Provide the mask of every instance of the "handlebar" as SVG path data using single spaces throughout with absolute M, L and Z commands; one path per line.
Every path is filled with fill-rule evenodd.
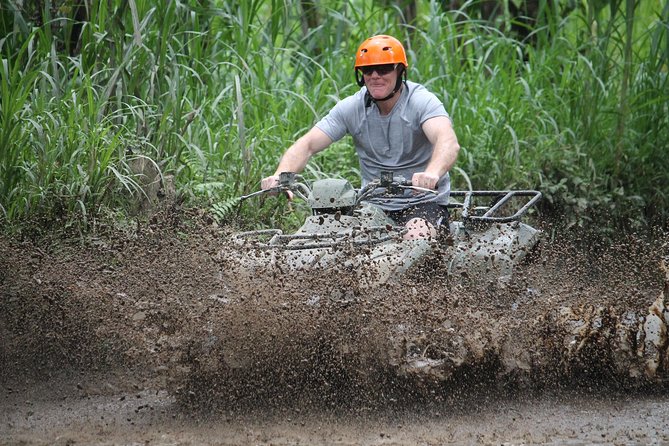
M 404 177 L 395 177 L 392 172 L 386 171 L 382 171 L 379 178 L 372 181 L 357 192 L 357 203 L 359 203 L 374 193 L 377 189 L 381 188 L 385 189 L 387 194 L 392 195 L 398 195 L 407 189 L 414 190 L 419 192 L 437 194 L 437 191 L 412 185 L 411 181 L 404 179 Z M 311 189 L 303 182 L 303 177 L 293 172 L 282 172 L 279 176 L 279 185 L 268 189 L 261 190 L 239 197 L 240 202 L 260 195 L 287 192 L 292 192 L 301 199 L 306 201 Z
M 403 177 L 394 177 L 392 172 L 382 171 L 379 179 L 373 180 L 360 190 L 358 194 L 358 203 L 363 201 L 374 193 L 378 188 L 382 188 L 386 190 L 387 194 L 392 195 L 400 195 L 405 190 L 413 190 L 418 192 L 435 194 L 439 193 L 436 190 L 413 186 L 411 181 L 407 180 Z

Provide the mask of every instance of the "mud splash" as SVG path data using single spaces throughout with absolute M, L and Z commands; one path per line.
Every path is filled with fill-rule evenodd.
M 174 381 L 173 391 L 180 401 L 189 405 L 215 401 L 227 409 L 266 405 L 386 405 L 409 399 L 446 398 L 451 392 L 488 386 L 497 389 L 591 386 L 634 388 L 665 388 L 669 381 L 668 298 L 667 246 L 631 239 L 615 246 L 593 246 L 587 252 L 573 244 L 545 246 L 543 254 L 510 282 L 447 277 L 440 266 L 444 260 L 437 255 L 421 272 L 380 288 L 366 289 L 350 272 L 330 270 L 322 274 L 293 275 L 289 272 L 241 279 L 226 274 L 231 258 L 221 261 L 225 293 L 214 297 L 219 305 L 213 306 L 182 361 L 184 374 Z
M 582 243 L 548 244 L 534 264 L 529 265 L 510 283 L 478 280 L 474 277 L 446 277 L 437 258 L 426 264 L 420 275 L 407 276 L 399 283 L 367 290 L 346 271 L 329 271 L 304 277 L 284 273 L 240 279 L 227 273 L 230 260 L 218 255 L 227 249 L 228 232 L 206 225 L 195 216 L 190 222 L 172 218 L 160 219 L 130 234 L 113 233 L 84 245 L 63 240 L 34 244 L 2 240 L 0 263 L 0 363 L 0 380 L 7 388 L 27 377 L 39 380 L 66 375 L 77 384 L 81 377 L 105 375 L 112 389 L 167 391 L 184 408 L 240 410 L 257 407 L 331 407 L 335 410 L 406 406 L 410 401 L 445 400 L 464 393 L 581 386 L 667 389 L 669 366 L 667 338 L 667 294 L 666 245 L 629 238 L 614 246 L 588 246 Z

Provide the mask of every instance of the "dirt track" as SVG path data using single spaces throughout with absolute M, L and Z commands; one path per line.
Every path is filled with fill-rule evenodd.
M 401 286 L 369 291 L 332 274 L 308 281 L 280 276 L 240 282 L 226 275 L 225 232 L 205 225 L 196 217 L 167 215 L 132 233 L 112 232 L 84 245 L 62 240 L 22 243 L 0 240 L 0 443 L 15 444 L 468 444 L 540 443 L 549 444 L 669 444 L 669 398 L 666 362 L 649 375 L 637 341 L 632 352 L 616 352 L 617 336 L 635 331 L 662 290 L 661 244 L 630 240 L 615 246 L 590 247 L 586 253 L 549 245 L 543 257 L 511 286 L 456 284 L 434 271 L 427 282 L 424 277 L 408 278 Z
M 121 444 L 194 445 L 201 444 L 224 445 L 255 444 L 393 445 L 401 444 L 422 445 L 459 444 L 545 444 L 558 445 L 619 444 L 634 445 L 667 444 L 669 437 L 666 427 L 669 419 L 669 398 L 665 395 L 588 395 L 573 393 L 501 398 L 469 398 L 422 407 L 405 407 L 399 410 L 362 411 L 358 413 L 305 413 L 294 410 L 260 410 L 256 413 L 243 415 L 217 414 L 211 417 L 195 416 L 175 409 L 173 399 L 163 392 L 146 391 L 84 396 L 76 386 L 67 386 L 58 391 L 49 390 L 46 396 L 23 394 L 3 399 L 2 426 L 3 444 Z

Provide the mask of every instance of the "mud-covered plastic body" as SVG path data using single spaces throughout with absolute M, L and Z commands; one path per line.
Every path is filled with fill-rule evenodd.
M 406 228 L 397 225 L 378 207 L 364 201 L 371 196 L 395 194 L 404 189 L 413 189 L 423 193 L 430 192 L 412 186 L 405 181 L 387 176 L 358 191 L 354 190 L 346 180 L 330 179 L 316 181 L 309 187 L 293 178 L 283 178 L 278 191 L 291 190 L 310 204 L 312 213 L 294 234 L 285 234 L 280 230 L 247 231 L 233 236 L 240 247 L 239 260 L 235 262 L 241 274 L 256 275 L 273 268 L 283 271 L 299 271 L 336 269 L 353 272 L 372 286 L 400 279 L 409 269 L 419 266 L 422 259 L 437 248 L 446 255 L 444 267 L 451 274 L 496 278 L 510 277 L 516 267 L 535 249 L 540 237 L 540 231 L 520 221 L 527 211 L 541 197 L 538 191 L 482 191 L 452 192 L 449 208 L 452 217 L 448 236 L 429 239 L 407 240 L 403 238 Z M 490 204 L 480 204 L 487 199 Z
M 512 275 L 516 267 L 527 260 L 530 255 L 536 252 L 540 241 L 541 231 L 521 221 L 529 209 L 540 199 L 541 195 L 538 191 L 525 190 L 521 191 L 455 191 L 451 193 L 451 202 L 449 206 L 459 218 L 450 222 L 450 232 L 453 243 L 453 251 L 449 261 L 448 269 L 451 274 L 457 273 L 506 279 Z

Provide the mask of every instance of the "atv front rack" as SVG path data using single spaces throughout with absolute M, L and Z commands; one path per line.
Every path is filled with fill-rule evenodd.
M 254 243 L 253 247 L 264 249 L 300 250 L 339 247 L 344 245 L 361 246 L 371 246 L 399 238 L 406 232 L 406 228 L 394 228 L 389 230 L 387 226 L 374 226 L 364 230 L 339 233 L 283 234 L 280 229 L 272 229 L 248 231 L 232 235 L 233 242 L 244 243 L 250 241 Z M 257 241 L 261 237 L 268 237 L 272 238 L 267 242 Z
M 504 191 L 450 191 L 450 197 L 463 197 L 461 202 L 449 202 L 448 209 L 460 209 L 463 223 L 471 222 L 482 223 L 507 223 L 520 220 L 527 212 L 541 197 L 541 192 L 533 190 L 508 190 Z M 479 197 L 492 197 L 491 204 L 486 206 L 477 206 L 475 202 Z M 523 199 L 521 207 L 514 206 L 513 199 L 518 198 Z M 510 215 L 503 215 L 504 210 L 509 211 L 510 208 L 513 213 Z

